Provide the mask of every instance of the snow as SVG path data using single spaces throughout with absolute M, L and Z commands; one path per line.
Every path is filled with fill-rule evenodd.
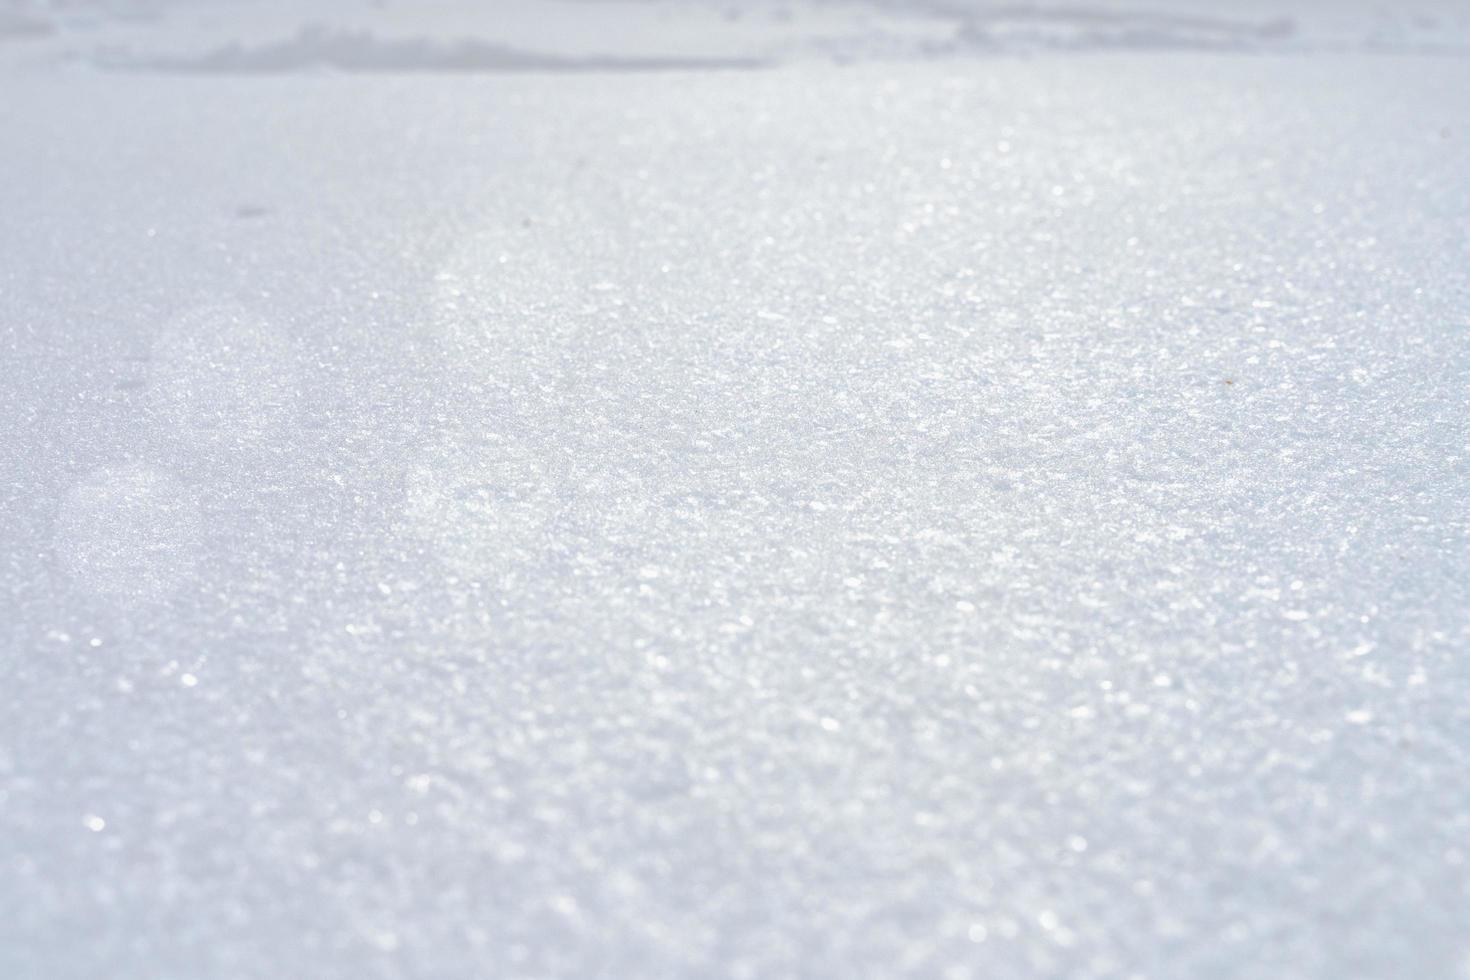
M 121 977 L 1470 976 L 1470 234 L 1470 73 L 1459 5 L 1243 4 L 1223 18 L 1202 2 L 1094 6 L 587 3 L 407 4 L 0 4 L 0 758 L 0 977 Z

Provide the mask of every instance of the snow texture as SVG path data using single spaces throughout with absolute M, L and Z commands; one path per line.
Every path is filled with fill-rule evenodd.
M 1201 2 L 1124 5 L 531 3 L 387 5 L 0 2 L 0 909 L 0 978 L 868 977 L 1470 977 L 1470 71 L 1459 8 L 1249 3 L 1222 19 Z

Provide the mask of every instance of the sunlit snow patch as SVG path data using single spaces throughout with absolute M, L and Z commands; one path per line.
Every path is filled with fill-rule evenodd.
M 99 595 L 129 603 L 162 600 L 182 586 L 195 570 L 201 555 L 201 525 L 198 505 L 191 491 L 163 470 L 142 466 L 127 466 L 97 471 L 68 492 L 58 512 L 54 540 L 55 552 L 61 567 L 74 582 Z
M 191 308 L 161 328 L 153 344 L 146 401 L 153 413 L 158 441 L 163 448 L 217 463 L 251 463 L 267 458 L 288 447 L 293 429 L 300 423 L 299 400 L 303 376 L 300 355 L 286 336 L 253 313 L 234 304 Z

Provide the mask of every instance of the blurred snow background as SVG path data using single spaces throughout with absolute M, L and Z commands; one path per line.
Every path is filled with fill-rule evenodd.
M 746 3 L 533 0 L 366 2 L 0 2 L 0 977 L 1210 977 L 1470 977 L 1470 68 L 1466 6 L 1451 2 Z
M 1099 49 L 1265 50 L 1320 49 L 1464 53 L 1470 40 L 1470 8 L 1459 0 L 1248 0 L 1224 5 L 1208 0 L 1097 0 L 1091 3 L 1005 3 L 986 0 L 468 0 L 183 0 L 7 0 L 0 7 L 0 39 L 56 39 L 55 49 L 80 57 L 169 58 L 205 66 L 222 48 L 253 47 L 254 58 L 229 64 L 260 69 L 281 64 L 269 52 L 307 35 L 318 60 L 332 62 L 332 40 L 354 37 L 358 46 L 415 41 L 532 48 L 548 56 L 638 56 L 719 54 L 763 59 L 900 57 L 921 55 Z M 436 46 L 424 51 L 414 67 L 455 66 L 452 51 Z M 377 50 L 358 55 L 354 67 L 402 67 L 385 55 L 380 66 L 370 58 Z

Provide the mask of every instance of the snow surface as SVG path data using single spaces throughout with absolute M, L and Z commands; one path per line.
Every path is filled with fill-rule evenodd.
M 49 3 L 0 1 L 0 918 L 0 978 L 932 977 L 1470 977 L 1470 71 L 1462 6 L 1281 3 L 1120 5 L 531 3 L 471 4 Z

